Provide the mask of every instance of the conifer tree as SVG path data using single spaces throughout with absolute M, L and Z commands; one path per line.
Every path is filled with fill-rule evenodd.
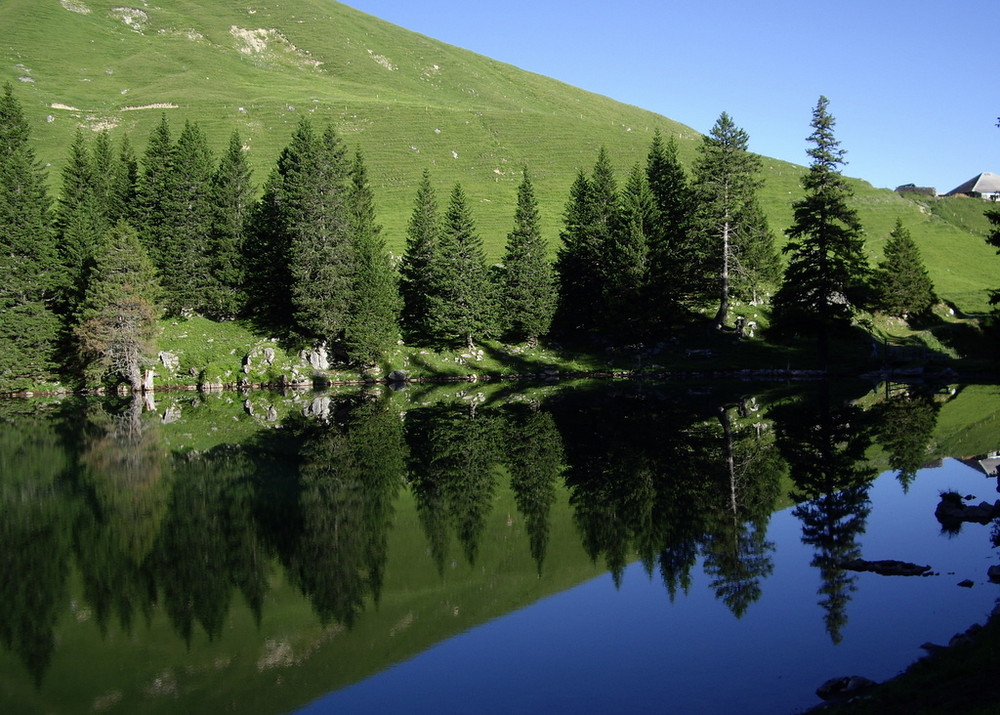
M 278 328 L 290 329 L 300 337 L 322 344 L 340 343 L 348 321 L 355 271 L 354 248 L 348 232 L 347 193 L 348 165 L 343 144 L 329 125 L 321 135 L 317 135 L 308 119 L 303 117 L 278 159 L 276 167 L 265 184 L 263 196 L 253 215 L 254 230 L 247 240 L 245 254 L 250 268 L 248 278 L 252 312 Z
M 828 353 L 828 338 L 830 330 L 849 325 L 855 305 L 857 291 L 869 271 L 864 251 L 863 230 L 856 211 L 849 203 L 854 194 L 839 170 L 844 163 L 844 154 L 833 134 L 835 121 L 828 111 L 828 99 L 822 95 L 814 109 L 809 140 L 813 145 L 807 152 L 813 161 L 802 180 L 805 196 L 793 204 L 794 222 L 787 232 L 789 240 L 783 251 L 792 253 L 782 283 L 773 301 L 772 327 L 779 333 L 809 333 L 818 335 L 821 356 L 825 360 Z
M 742 222 L 744 230 L 738 235 L 739 241 L 738 251 L 735 255 L 730 282 L 732 293 L 741 299 L 757 304 L 764 302 L 764 292 L 771 290 L 781 282 L 781 261 L 774 237 L 765 214 L 755 197 L 745 205 Z
M 406 245 L 400 269 L 401 277 L 400 290 L 402 301 L 402 324 L 408 340 L 427 340 L 430 335 L 430 298 L 433 288 L 432 268 L 439 250 L 441 228 L 436 199 L 429 172 L 425 169 L 417 191 L 414 208 L 407 228 Z
M 984 212 L 987 219 L 991 226 L 991 230 L 986 239 L 987 243 L 997 248 L 998 255 L 1000 252 L 1000 209 L 992 208 Z M 1000 303 L 1000 289 L 991 292 L 990 303 L 993 305 Z M 1000 126 L 1000 119 L 998 119 L 998 126 Z
M 690 300 L 696 280 L 693 271 L 698 262 L 694 260 L 694 243 L 688 240 L 694 206 L 693 196 L 684 169 L 679 160 L 677 140 L 672 135 L 664 145 L 659 129 L 654 134 L 647 158 L 646 173 L 650 189 L 655 201 L 656 215 L 649 238 L 649 282 L 650 302 L 656 309 L 656 316 L 661 322 L 672 322 Z
M 233 131 L 226 149 L 212 178 L 212 186 L 214 217 L 208 256 L 210 268 L 211 286 L 205 302 L 208 314 L 215 318 L 235 318 L 245 306 L 243 252 L 249 215 L 253 205 L 252 173 L 247 161 L 239 132 Z
M 725 327 L 729 309 L 732 290 L 732 278 L 740 260 L 750 258 L 747 254 L 741 255 L 741 249 L 753 241 L 755 227 L 750 225 L 752 219 L 762 216 L 756 206 L 756 193 L 762 184 L 759 176 L 761 165 L 759 158 L 748 151 L 749 135 L 734 123 L 727 113 L 723 112 L 699 147 L 699 154 L 694 167 L 695 178 L 694 187 L 698 201 L 695 232 L 705 260 L 704 290 L 706 295 L 717 294 L 719 302 L 714 321 L 717 328 Z
M 6 83 L 0 96 L 0 388 L 19 389 L 50 377 L 54 368 L 54 350 L 60 326 L 53 309 L 53 303 L 65 280 L 59 268 L 58 255 L 49 218 L 49 204 L 45 176 L 30 145 L 30 129 L 10 84 Z
M 76 311 L 82 298 L 95 247 L 108 227 L 106 216 L 106 206 L 97 195 L 98 173 L 94 160 L 82 129 L 77 128 L 69 152 L 69 156 L 62 172 L 62 187 L 56 210 L 55 223 L 60 259 L 66 273 L 65 292 L 60 301 L 61 312 L 70 316 Z
M 899 218 L 896 223 L 885 246 L 883 261 L 879 263 L 873 277 L 873 284 L 880 309 L 891 315 L 902 317 L 926 313 L 937 301 L 932 282 L 920 256 L 919 249 Z
M 277 166 L 270 174 L 264 186 L 261 200 L 252 208 L 248 233 L 243 246 L 242 264 L 246 267 L 244 286 L 247 296 L 247 313 L 273 328 L 288 329 L 291 324 L 293 311 L 290 290 L 292 280 L 287 261 L 290 249 L 290 237 L 285 228 L 283 216 L 282 176 Z
M 112 225 L 123 219 L 134 223 L 138 210 L 137 202 L 138 164 L 134 150 L 127 135 L 123 135 L 116 160 L 111 171 L 109 191 L 109 207 L 108 220 Z
M 136 193 L 135 227 L 150 258 L 161 268 L 168 265 L 170 234 L 167 203 L 172 192 L 174 151 L 170 127 L 166 114 L 162 114 L 160 121 L 150 136 L 143 158 L 141 174 L 137 176 Z
M 626 340 L 638 338 L 648 330 L 648 321 L 653 312 L 651 305 L 647 304 L 649 275 L 649 243 L 657 218 L 655 199 L 650 189 L 646 175 L 639 164 L 633 167 L 622 193 L 618 224 L 612 234 L 614 239 L 606 252 L 606 274 L 603 303 L 606 314 L 605 323 L 609 331 Z
M 599 268 L 599 253 L 592 239 L 590 228 L 593 209 L 591 183 L 585 172 L 580 170 L 570 189 L 570 196 L 564 211 L 564 227 L 561 233 L 561 243 L 555 264 L 558 302 L 554 322 L 558 331 L 564 335 L 572 335 L 591 328 L 593 324 L 594 296 L 599 295 L 602 288 L 602 280 Z
M 560 331 L 568 334 L 607 329 L 610 316 L 599 298 L 603 297 L 608 279 L 607 253 L 612 250 L 619 223 L 619 200 L 616 180 L 607 150 L 601 147 L 590 178 L 581 171 L 571 188 L 571 196 L 564 215 L 563 245 L 557 255 L 556 268 L 559 285 L 559 301 L 556 318 Z
M 155 336 L 157 312 L 155 306 L 158 287 L 154 268 L 132 227 L 125 222 L 120 222 L 105 234 L 95 253 L 93 267 L 80 313 L 80 320 L 73 332 L 77 338 L 88 384 L 94 384 L 104 380 L 123 381 L 135 391 L 142 388 L 142 367 L 151 352 Z
M 91 150 L 91 162 L 93 169 L 93 193 L 99 208 L 99 212 L 107 227 L 112 226 L 114 222 L 109 219 L 112 202 L 113 179 L 116 168 L 117 159 L 109 133 L 105 129 L 96 134 Z
M 354 245 L 356 270 L 345 340 L 348 356 L 353 361 L 364 366 L 374 365 L 383 358 L 399 338 L 399 316 L 401 304 L 396 274 L 389 260 L 381 234 L 381 227 L 376 223 L 374 197 L 368 179 L 362 153 L 357 151 L 351 169 L 351 181 L 347 197 L 349 232 Z
M 159 270 L 161 274 L 165 306 L 171 314 L 180 314 L 189 311 L 203 313 L 210 312 L 210 301 L 215 283 L 208 248 L 215 215 L 212 180 L 214 160 L 203 131 L 197 123 L 186 121 L 184 127 L 172 149 L 171 174 L 168 180 L 170 192 L 164 201 L 166 233 L 161 235 Z
M 525 341 L 534 344 L 539 337 L 546 334 L 551 324 L 556 302 L 554 278 L 551 266 L 547 258 L 547 245 L 541 234 L 538 205 L 527 169 L 525 169 L 519 189 L 513 229 L 508 235 L 503 263 L 503 274 L 500 302 L 505 331 L 516 340 Z
M 476 232 L 473 218 L 461 185 L 456 183 L 451 195 L 441 232 L 439 251 L 431 269 L 434 282 L 429 300 L 431 337 L 436 343 L 448 345 L 465 344 L 472 349 L 475 340 L 487 337 L 493 332 L 494 320 L 488 272 L 481 238 Z
M 330 125 L 317 137 L 307 119 L 302 119 L 288 148 L 279 160 L 282 187 L 284 228 L 290 237 L 288 261 L 292 280 L 291 293 L 296 327 L 302 336 L 329 343 L 340 340 L 347 324 L 355 269 L 353 247 L 349 238 L 346 204 L 348 168 L 343 144 Z

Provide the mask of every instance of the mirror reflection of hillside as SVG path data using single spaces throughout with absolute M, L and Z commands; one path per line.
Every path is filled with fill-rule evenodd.
M 41 690 L 60 655 L 60 632 L 73 618 L 96 642 L 138 638 L 164 621 L 182 649 L 225 648 L 244 612 L 249 615 L 247 637 L 264 649 L 256 664 L 304 663 L 332 638 L 379 654 L 343 676 L 345 684 L 483 619 L 564 588 L 607 569 L 618 586 L 635 560 L 661 581 L 667 600 L 688 592 L 700 567 L 714 596 L 739 619 L 761 598 L 774 567 L 774 545 L 766 536 L 772 513 L 792 502 L 820 579 L 819 598 L 829 636 L 838 641 L 858 575 L 840 566 L 856 556 L 868 513 L 868 486 L 878 471 L 865 457 L 874 439 L 905 486 L 925 458 L 939 407 L 934 397 L 903 391 L 864 407 L 820 388 L 766 400 L 723 390 L 705 395 L 663 387 L 621 385 L 606 389 L 567 389 L 536 397 L 407 401 L 396 394 L 352 394 L 291 399 L 190 397 L 163 400 L 154 412 L 139 402 L 70 402 L 46 409 L 7 407 L 0 436 L 0 557 L 5 578 L 0 586 L 0 642 Z M 313 618 L 308 645 L 276 640 L 268 630 L 296 598 L 307 602 Z

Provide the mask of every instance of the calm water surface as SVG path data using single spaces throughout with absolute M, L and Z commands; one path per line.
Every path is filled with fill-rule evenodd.
M 934 393 L 897 390 L 835 396 L 828 387 L 750 395 L 741 390 L 616 385 L 599 389 L 541 389 L 518 394 L 422 392 L 370 395 L 269 395 L 160 398 L 158 403 L 7 404 L 0 411 L 0 699 L 2 712 L 576 712 L 793 713 L 817 703 L 814 688 L 830 677 L 853 674 L 885 680 L 922 655 L 924 641 L 942 643 L 987 615 L 1000 595 L 985 573 L 996 560 L 997 523 L 944 529 L 933 514 L 943 490 L 994 502 L 997 485 L 972 458 L 997 448 L 1000 399 L 996 388 L 972 387 Z M 894 577 L 844 570 L 842 563 L 858 557 L 927 563 L 935 576 Z

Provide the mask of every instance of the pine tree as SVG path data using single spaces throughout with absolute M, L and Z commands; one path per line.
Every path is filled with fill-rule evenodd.
M 718 296 L 719 306 L 714 321 L 717 328 L 726 326 L 732 290 L 732 278 L 739 261 L 748 259 L 748 254 L 741 255 L 741 249 L 749 243 L 754 233 L 748 222 L 751 217 L 759 217 L 760 213 L 756 206 L 756 193 L 762 184 L 759 176 L 761 165 L 759 158 L 748 151 L 749 136 L 744 130 L 736 126 L 727 113 L 723 112 L 699 147 L 699 154 L 694 167 L 695 178 L 694 187 L 698 201 L 695 232 L 705 258 L 704 292 L 706 296 L 714 293 Z
M 59 268 L 58 254 L 49 220 L 49 200 L 46 189 L 46 179 L 30 144 L 30 130 L 10 84 L 6 83 L 0 96 L 0 386 L 4 389 L 21 389 L 39 381 L 51 378 L 54 367 L 54 351 L 60 324 L 53 310 L 53 303 L 65 280 Z
M 113 221 L 109 218 L 112 210 L 113 182 L 117 159 L 109 133 L 104 129 L 96 134 L 91 150 L 91 162 L 93 169 L 93 192 L 99 212 L 107 227 L 111 226 L 117 219 Z
M 547 245 L 541 234 L 538 205 L 527 169 L 525 169 L 519 189 L 513 229 L 508 235 L 503 263 L 502 283 L 500 303 L 505 332 L 516 340 L 535 344 L 538 338 L 547 333 L 552 321 L 556 303 L 554 278 L 551 266 L 547 258 Z
M 408 225 L 405 250 L 400 268 L 401 278 L 400 290 L 402 301 L 402 322 L 408 340 L 427 340 L 430 335 L 430 299 L 433 283 L 432 268 L 439 250 L 441 228 L 436 199 L 429 172 L 425 169 L 417 191 L 414 208 Z
M 649 243 L 657 218 L 656 202 L 643 169 L 638 164 L 633 167 L 622 194 L 618 224 L 612 234 L 613 239 L 606 252 L 606 273 L 603 298 L 606 324 L 608 331 L 626 340 L 639 338 L 646 332 L 654 308 L 646 302 L 649 295 Z
M 987 219 L 991 225 L 991 229 L 986 239 L 987 243 L 997 248 L 1000 255 L 1000 209 L 992 208 L 984 212 Z M 990 303 L 993 305 L 1000 303 L 1000 289 L 991 292 Z M 998 119 L 998 126 L 1000 126 L 1000 119 Z
M 358 150 L 351 168 L 351 181 L 347 200 L 348 210 L 349 232 L 354 245 L 356 269 L 349 319 L 345 332 L 345 340 L 348 356 L 351 360 L 364 366 L 375 365 L 399 339 L 399 315 L 401 306 L 397 276 L 389 260 L 381 234 L 381 227 L 376 223 L 374 197 L 367 178 L 367 173 L 362 154 Z
M 278 159 L 276 167 L 265 184 L 263 196 L 253 213 L 253 229 L 246 242 L 245 255 L 251 312 L 270 323 L 273 328 L 284 328 L 307 340 L 329 344 L 340 343 L 349 318 L 355 269 L 354 249 L 348 230 L 347 192 L 348 167 L 343 143 L 329 125 L 321 135 L 317 135 L 308 119 L 303 117 Z
M 308 120 L 302 119 L 288 148 L 279 160 L 279 172 L 282 177 L 284 227 L 290 236 L 288 261 L 292 280 L 291 291 L 296 329 L 304 337 L 327 343 L 339 341 L 347 324 L 355 269 L 353 247 L 349 238 L 346 204 L 348 168 L 343 144 L 330 125 L 321 136 L 315 136 Z
M 214 160 L 203 131 L 197 123 L 187 121 L 171 152 L 170 175 L 168 182 L 170 193 L 164 200 L 166 233 L 161 235 L 159 270 L 161 274 L 165 306 L 170 313 L 177 315 L 190 311 L 202 313 L 210 312 L 210 298 L 215 283 L 208 248 L 215 215 L 212 180 Z
M 170 126 L 164 113 L 150 137 L 142 161 L 142 172 L 137 178 L 136 186 L 135 227 L 148 254 L 159 269 L 169 266 L 169 246 L 171 241 L 167 202 L 172 192 L 174 154 Z
M 69 156 L 62 172 L 62 185 L 55 216 L 55 224 L 61 264 L 66 272 L 66 290 L 60 301 L 60 310 L 66 315 L 72 315 L 78 308 L 86 287 L 86 279 L 91 267 L 93 252 L 101 237 L 108 228 L 106 204 L 97 194 L 98 180 L 98 171 L 82 129 L 78 128 L 70 147 Z
M 742 219 L 743 231 L 738 235 L 739 241 L 738 250 L 734 256 L 734 264 L 730 279 L 732 293 L 743 300 L 757 304 L 764 301 L 763 294 L 779 284 L 781 277 L 781 262 L 774 235 L 770 228 L 766 215 L 755 198 L 745 205 Z
M 647 158 L 646 173 L 650 189 L 655 201 L 656 213 L 651 233 L 648 237 L 649 249 L 649 303 L 655 308 L 655 316 L 664 325 L 674 321 L 691 299 L 696 281 L 692 271 L 697 264 L 694 251 L 695 243 L 688 240 L 694 208 L 693 195 L 679 158 L 677 140 L 672 135 L 665 145 L 658 129 L 654 135 Z
M 78 341 L 88 383 L 93 384 L 104 380 L 123 381 L 135 391 L 142 388 L 142 367 L 151 352 L 156 329 L 156 294 L 158 289 L 155 270 L 133 228 L 125 222 L 118 222 L 103 238 L 95 253 L 94 264 L 80 313 L 80 319 L 74 331 Z
M 441 234 L 439 252 L 430 269 L 434 282 L 430 296 L 430 326 L 432 339 L 439 344 L 452 345 L 463 343 L 472 348 L 475 340 L 487 337 L 493 332 L 494 320 L 488 272 L 481 238 L 476 232 L 473 218 L 461 185 L 456 183 L 451 195 Z
M 138 210 L 137 192 L 138 178 L 138 163 L 128 135 L 123 135 L 116 160 L 111 171 L 109 191 L 109 222 L 113 224 L 121 220 L 135 222 Z
M 559 285 L 559 302 L 555 319 L 560 331 L 566 334 L 605 330 L 613 320 L 602 302 L 609 276 L 608 255 L 613 249 L 616 231 L 620 225 L 618 189 L 607 150 L 603 146 L 599 151 L 591 177 L 581 172 L 572 185 L 570 199 L 564 214 L 563 246 L 558 253 L 555 267 Z
M 208 254 L 211 280 L 210 292 L 205 299 L 208 314 L 215 318 L 230 319 L 236 317 L 243 309 L 246 303 L 243 254 L 248 220 L 253 204 L 252 172 L 247 162 L 239 132 L 235 131 L 231 135 L 227 150 L 221 158 L 212 179 L 212 188 L 214 217 Z
M 883 261 L 879 263 L 873 277 L 873 284 L 880 309 L 891 315 L 902 317 L 927 313 L 937 301 L 932 282 L 920 256 L 919 249 L 899 218 L 896 223 L 885 246 Z
M 261 200 L 252 208 L 248 233 L 243 246 L 242 264 L 246 267 L 244 286 L 247 296 L 247 313 L 271 328 L 288 330 L 292 323 L 293 311 L 290 292 L 292 280 L 287 260 L 290 250 L 290 236 L 286 230 L 283 216 L 282 175 L 276 167 L 269 176 L 264 186 Z
M 825 361 L 828 351 L 828 334 L 833 329 L 850 324 L 858 289 L 869 271 L 864 252 L 863 230 L 854 208 L 848 205 L 853 193 L 840 171 L 844 154 L 833 134 L 835 120 L 828 112 L 828 99 L 821 96 L 813 112 L 811 141 L 814 145 L 807 152 L 813 161 L 802 181 L 806 196 L 793 204 L 794 222 L 787 232 L 789 240 L 784 250 L 792 254 L 781 285 L 773 301 L 772 325 L 778 333 L 810 333 L 818 335 L 821 355 Z
M 593 242 L 590 230 L 591 218 L 593 212 L 591 183 L 585 172 L 580 170 L 570 189 L 570 197 L 564 211 L 564 227 L 560 235 L 562 244 L 558 250 L 555 268 L 558 290 L 558 300 L 554 323 L 560 333 L 569 336 L 591 328 L 594 322 L 594 298 L 602 289 L 602 282 L 599 266 L 599 254 Z

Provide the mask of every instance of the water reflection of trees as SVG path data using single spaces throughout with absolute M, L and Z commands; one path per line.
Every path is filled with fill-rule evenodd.
M 828 629 L 839 640 L 855 578 L 839 566 L 856 555 L 868 512 L 867 486 L 874 473 L 864 461 L 869 423 L 859 408 L 831 400 L 823 390 L 786 401 L 763 418 L 751 399 L 726 401 L 628 388 L 600 393 L 565 391 L 548 400 L 487 408 L 469 401 L 399 410 L 390 400 L 361 395 L 325 400 L 324 409 L 286 419 L 279 429 L 263 429 L 247 442 L 182 454 L 165 449 L 158 418 L 135 403 L 70 405 L 71 417 L 20 417 L 0 435 L 0 521 L 0 564 L 6 577 L 0 584 L 0 643 L 19 656 L 39 682 L 53 654 L 55 627 L 67 598 L 71 562 L 80 573 L 83 597 L 103 634 L 114 621 L 127 632 L 162 609 L 178 635 L 190 644 L 199 632 L 211 639 L 220 637 L 235 601 L 243 601 L 259 623 L 275 564 L 309 601 L 321 621 L 350 627 L 381 596 L 387 567 L 389 536 L 400 491 L 409 488 L 434 567 L 442 574 L 455 555 L 474 566 L 480 553 L 488 519 L 507 483 L 525 529 L 525 549 L 540 576 L 545 575 L 551 515 L 564 483 L 582 547 L 621 583 L 626 566 L 637 558 L 651 576 L 657 570 L 671 599 L 689 587 L 699 559 L 715 594 L 738 618 L 759 598 L 773 564 L 766 528 L 779 496 L 779 484 L 790 470 L 804 541 L 814 547 Z M 903 441 L 889 429 L 875 430 L 895 469 L 911 474 L 930 434 L 925 401 L 900 396 L 871 412 L 897 425 L 908 425 L 920 435 Z
M 827 630 L 834 642 L 840 642 L 847 619 L 847 605 L 856 587 L 857 574 L 843 569 L 842 564 L 860 556 L 859 536 L 864 532 L 869 511 L 868 487 L 877 473 L 865 460 L 865 452 L 872 441 L 869 433 L 870 423 L 861 407 L 831 398 L 828 384 L 773 409 L 771 415 L 775 421 L 779 449 L 788 463 L 794 487 L 792 495 L 797 504 L 793 513 L 803 524 L 803 542 L 815 548 L 812 565 L 819 569 L 822 582 L 819 591 Z
M 940 407 L 932 393 L 914 387 L 900 386 L 890 391 L 890 395 L 874 408 L 873 420 L 875 439 L 886 452 L 890 468 L 897 472 L 897 478 L 906 492 L 916 475 L 918 469 L 926 464 L 930 446 Z
M 671 597 L 689 587 L 692 569 L 701 553 L 715 592 L 738 617 L 761 595 L 760 583 L 773 569 L 770 553 L 774 548 L 765 538 L 766 526 L 778 495 L 778 485 L 783 468 L 766 425 L 755 424 L 750 413 L 734 418 L 735 407 L 715 408 L 711 402 L 660 398 L 642 393 L 610 395 L 604 400 L 585 395 L 557 400 L 553 408 L 565 441 L 568 464 L 566 478 L 575 519 L 587 551 L 594 560 L 602 556 L 618 585 L 626 566 L 635 553 L 650 574 L 657 567 Z

